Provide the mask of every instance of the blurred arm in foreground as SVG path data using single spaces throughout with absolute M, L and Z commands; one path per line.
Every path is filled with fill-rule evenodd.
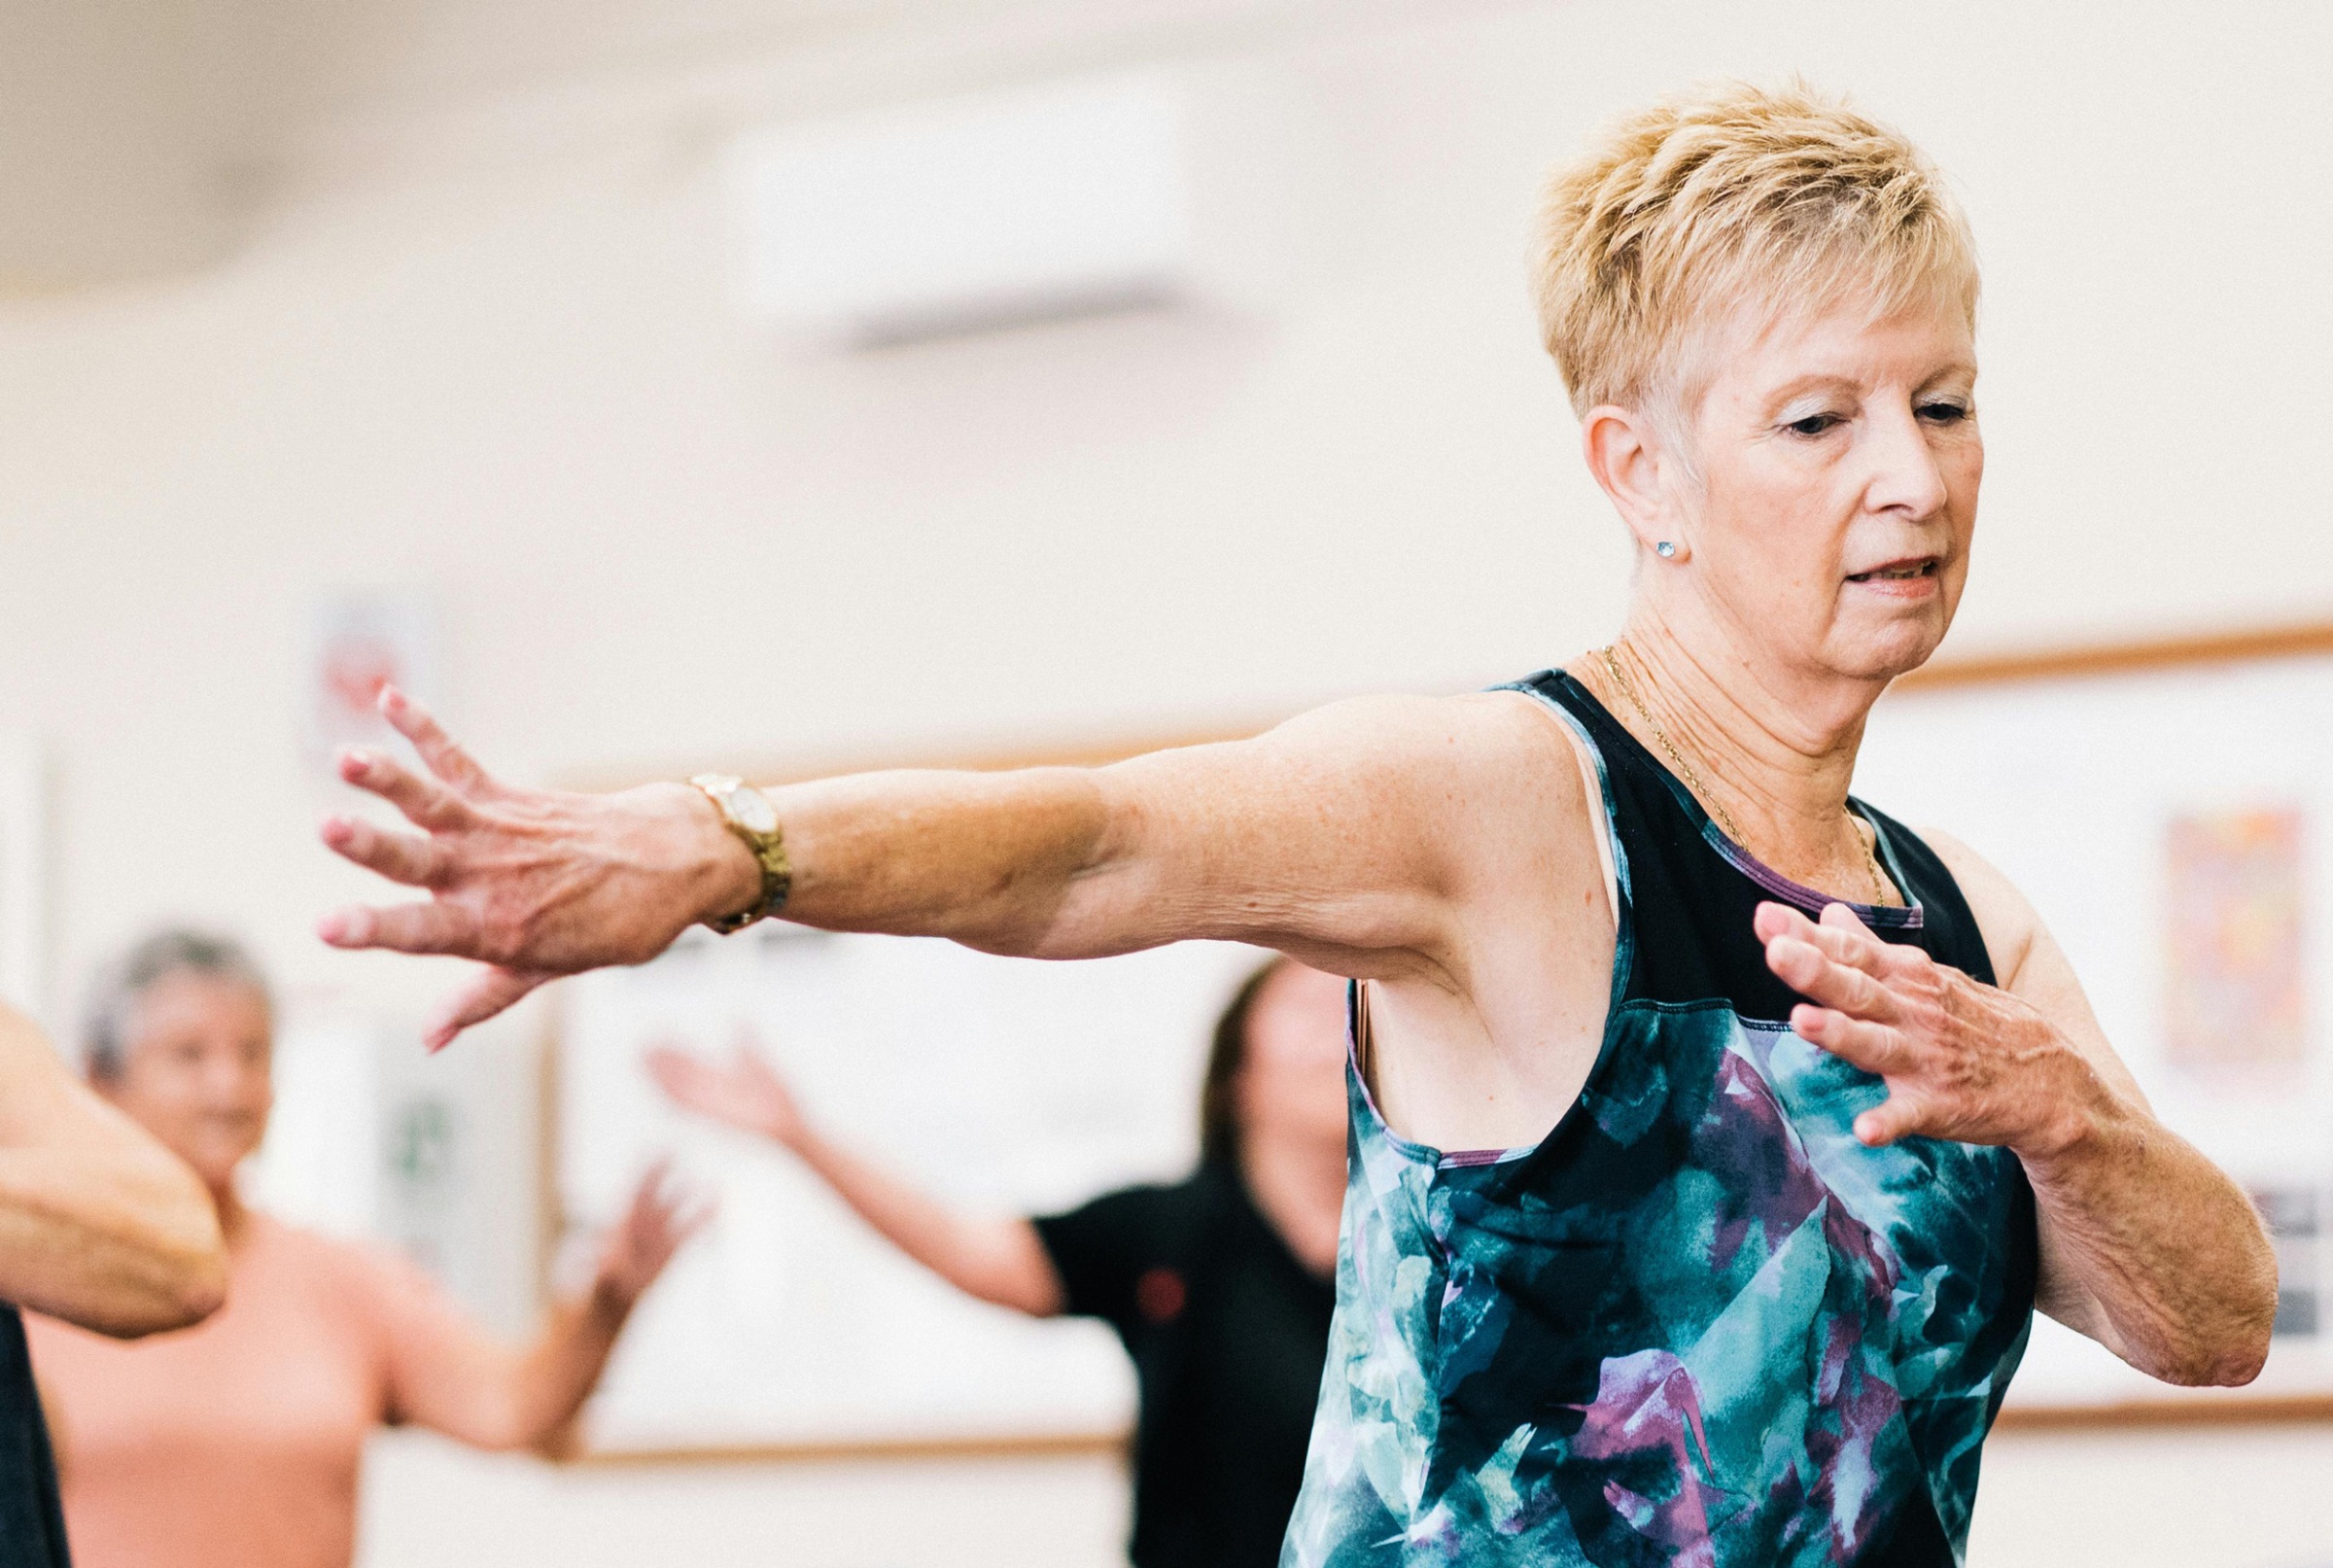
M 0 1008 L 0 1298 L 114 1337 L 126 1338 L 185 1327 L 214 1312 L 226 1298 L 227 1266 L 219 1224 L 208 1196 L 192 1172 L 133 1122 L 78 1082 L 33 1025 L 19 1014 Z

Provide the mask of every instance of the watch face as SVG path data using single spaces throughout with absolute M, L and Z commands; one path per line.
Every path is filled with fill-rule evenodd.
M 749 830 L 757 834 L 765 834 L 775 831 L 779 824 L 774 808 L 764 795 L 750 786 L 739 785 L 727 795 L 728 807 L 735 819 Z

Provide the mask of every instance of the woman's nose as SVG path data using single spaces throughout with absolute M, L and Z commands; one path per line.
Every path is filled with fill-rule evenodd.
M 206 1091 L 217 1099 L 238 1100 L 247 1098 L 253 1087 L 251 1070 L 241 1063 L 233 1060 L 214 1060 L 206 1065 L 202 1080 Z
M 1871 511 L 1898 512 L 1910 521 L 1925 518 L 1943 508 L 1947 496 L 1947 485 L 1935 453 L 1911 409 L 1898 415 L 1875 420 L 1869 428 L 1870 470 L 1865 502 Z

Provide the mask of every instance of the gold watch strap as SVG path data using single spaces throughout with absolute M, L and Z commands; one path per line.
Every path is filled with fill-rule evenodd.
M 689 778 L 688 783 L 707 796 L 718 810 L 725 825 L 752 852 L 762 874 L 761 895 L 755 904 L 733 915 L 709 919 L 703 923 L 719 934 L 728 934 L 780 913 L 790 893 L 792 871 L 775 811 L 760 792 L 735 776 L 705 774 Z

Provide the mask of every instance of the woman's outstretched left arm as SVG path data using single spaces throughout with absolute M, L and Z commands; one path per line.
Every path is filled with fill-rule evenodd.
M 1955 841 L 1929 833 L 1974 911 L 2001 983 L 1988 987 L 1907 947 L 1878 941 L 1844 906 L 1832 905 L 1819 924 L 1778 905 L 1761 906 L 1758 923 L 1771 968 L 1809 1000 L 1791 1021 L 1800 1036 L 1886 1079 L 1889 1099 L 1857 1119 L 1857 1136 L 1873 1145 L 1914 1134 L 2006 1146 L 2021 1158 L 2036 1192 L 2042 1252 L 2037 1306 L 2155 1377 L 2179 1384 L 2243 1384 L 2257 1375 L 2266 1358 L 2276 1301 L 2276 1266 L 2268 1237 L 2245 1192 L 2191 1145 L 2161 1124 L 2101 1029 L 2067 958 L 2025 898 L 1994 869 Z
M 434 1290 L 408 1289 L 389 1292 L 392 1416 L 435 1429 L 473 1446 L 490 1449 L 554 1448 L 597 1384 L 631 1310 L 681 1244 L 703 1224 L 708 1212 L 677 1194 L 661 1167 L 645 1176 L 605 1245 L 591 1289 L 555 1307 L 533 1342 L 520 1350 L 490 1340 Z

